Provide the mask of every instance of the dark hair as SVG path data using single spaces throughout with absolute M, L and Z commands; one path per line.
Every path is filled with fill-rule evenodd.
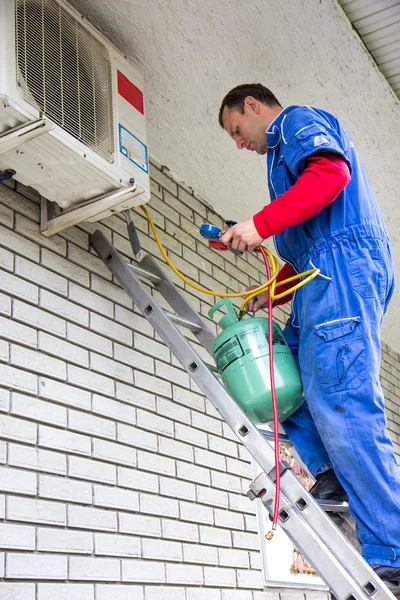
M 223 128 L 222 114 L 225 107 L 238 110 L 243 114 L 244 112 L 244 101 L 247 96 L 252 96 L 257 100 L 268 106 L 272 106 L 276 105 L 281 106 L 274 94 L 266 87 L 259 83 L 255 83 L 251 84 L 241 84 L 230 90 L 226 95 L 222 101 L 219 112 L 219 125 Z

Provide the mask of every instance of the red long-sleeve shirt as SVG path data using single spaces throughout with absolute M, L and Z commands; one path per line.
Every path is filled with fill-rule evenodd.
M 253 216 L 254 224 L 259 235 L 264 239 L 282 232 L 287 228 L 298 224 L 315 215 L 328 205 L 334 201 L 350 180 L 350 170 L 344 159 L 335 153 L 316 154 L 308 159 L 306 167 L 294 185 L 280 197 L 264 207 L 261 211 Z
M 261 211 L 253 216 L 254 224 L 260 236 L 264 239 L 282 232 L 287 228 L 298 224 L 315 215 L 335 200 L 339 194 L 350 181 L 350 170 L 345 160 L 337 154 L 328 152 L 323 154 L 316 154 L 308 159 L 306 168 L 293 186 L 280 197 L 264 207 Z M 291 265 L 285 264 L 278 275 L 277 282 L 292 276 L 296 273 Z M 283 304 L 291 300 L 292 294 L 275 301 L 274 305 Z M 296 281 L 276 289 L 276 293 L 280 293 L 294 285 Z
M 276 284 L 297 274 L 293 267 L 289 264 L 285 263 L 283 267 L 279 272 L 276 279 Z M 273 307 L 284 304 L 292 300 L 293 292 L 273 301 Z M 282 293 L 297 284 L 300 280 L 295 280 L 284 285 L 280 286 L 276 288 L 275 293 L 278 294 Z

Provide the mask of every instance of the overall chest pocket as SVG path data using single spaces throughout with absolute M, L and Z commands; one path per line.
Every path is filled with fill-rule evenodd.
M 312 123 L 312 124 L 305 126 L 295 133 L 295 136 L 303 148 L 308 151 L 311 148 L 322 146 L 330 146 L 330 141 L 328 138 L 329 135 L 327 129 L 320 124 Z
M 366 379 L 366 361 L 365 344 L 361 317 L 346 318 L 321 324 L 315 327 L 316 341 L 316 356 L 318 376 L 322 389 L 329 393 L 358 389 Z

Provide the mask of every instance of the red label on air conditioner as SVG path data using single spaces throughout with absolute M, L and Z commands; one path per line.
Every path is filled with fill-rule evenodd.
M 144 114 L 143 92 L 136 87 L 125 75 L 118 70 L 117 72 L 118 80 L 118 93 L 128 102 L 136 109 L 142 114 Z

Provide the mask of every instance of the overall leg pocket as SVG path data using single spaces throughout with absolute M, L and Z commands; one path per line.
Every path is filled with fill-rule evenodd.
M 387 276 L 384 262 L 380 249 L 358 248 L 356 252 L 350 253 L 346 256 L 350 274 L 354 290 L 363 298 L 376 298 L 383 302 L 386 295 L 386 283 Z
M 365 344 L 361 316 L 356 316 L 323 323 L 315 327 L 315 344 L 317 371 L 321 387 L 325 392 L 330 393 L 358 389 L 366 379 L 366 357 Z

